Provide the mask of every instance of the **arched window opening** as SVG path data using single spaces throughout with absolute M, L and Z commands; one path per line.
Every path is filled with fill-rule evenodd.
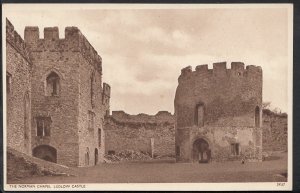
M 58 75 L 54 72 L 52 72 L 47 76 L 46 81 L 46 95 L 49 96 L 57 96 L 59 95 L 60 85 L 60 79 Z
M 199 104 L 196 106 L 195 113 L 195 125 L 200 126 L 200 127 L 204 126 L 204 106 L 203 104 Z
M 260 108 L 257 106 L 255 109 L 255 127 L 260 127 Z

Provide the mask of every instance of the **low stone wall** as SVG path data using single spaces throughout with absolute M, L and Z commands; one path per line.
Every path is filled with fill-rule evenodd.
M 174 118 L 172 114 L 168 112 L 162 111 L 159 112 L 155 115 L 148 115 L 144 114 L 134 115 L 129 115 L 122 111 L 113 111 L 111 116 L 106 117 L 105 130 L 105 140 L 106 154 L 111 153 L 117 153 L 124 150 L 130 150 L 139 151 L 151 154 L 153 149 L 154 156 L 175 156 L 175 137 Z M 152 139 L 152 145 L 150 144 Z

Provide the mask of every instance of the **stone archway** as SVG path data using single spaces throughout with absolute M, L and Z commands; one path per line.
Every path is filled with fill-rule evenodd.
M 193 162 L 206 163 L 210 162 L 211 156 L 211 150 L 209 146 L 209 144 L 206 140 L 202 138 L 197 138 L 193 143 L 192 156 Z
M 48 161 L 52 162 L 57 163 L 57 150 L 55 148 L 48 145 L 42 145 L 38 146 L 34 148 L 32 153 L 34 157 L 35 157 Z

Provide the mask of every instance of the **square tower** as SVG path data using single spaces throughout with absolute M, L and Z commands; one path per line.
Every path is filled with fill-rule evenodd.
M 65 28 L 65 39 L 59 39 L 59 32 L 57 27 L 50 27 L 44 28 L 44 39 L 39 38 L 39 31 L 38 27 L 26 27 L 24 37 L 27 46 L 30 51 L 30 58 L 32 62 L 32 79 L 31 83 L 32 95 L 32 152 L 33 156 L 50 161 L 69 166 L 85 166 L 94 165 L 103 159 L 104 148 L 101 144 L 101 132 L 98 131 L 102 129 L 104 115 L 107 110 L 108 106 L 101 103 L 103 95 L 102 78 L 102 59 L 77 27 L 69 27 Z

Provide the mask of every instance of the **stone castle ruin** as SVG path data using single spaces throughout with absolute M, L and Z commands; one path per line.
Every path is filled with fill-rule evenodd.
M 136 115 L 130 115 L 122 111 L 113 111 L 110 116 L 110 86 L 102 81 L 102 59 L 77 27 L 65 27 L 65 38 L 60 40 L 57 26 L 44 28 L 44 38 L 40 39 L 39 27 L 26 27 L 23 40 L 9 20 L 6 20 L 6 114 L 7 126 L 6 131 L 8 148 L 37 158 L 67 166 L 90 166 L 105 161 L 104 154 L 110 154 L 130 150 L 149 153 L 153 157 L 165 156 L 175 158 L 179 162 L 192 162 L 197 161 L 204 162 L 243 159 L 262 161 L 262 149 L 275 150 L 286 148 L 287 140 L 287 115 L 279 115 L 262 110 L 262 68 L 255 66 L 246 66 L 240 62 L 231 62 L 231 69 L 226 69 L 226 62 L 214 63 L 212 69 L 208 69 L 208 65 L 197 66 L 195 72 L 189 67 L 182 69 L 179 77 L 174 103 L 175 110 L 174 115 L 165 111 L 160 111 L 155 115 L 140 114 Z
M 65 38 L 60 40 L 58 27 L 44 28 L 44 39 L 39 38 L 39 29 L 35 27 L 25 27 L 24 41 L 7 19 L 6 26 L 7 73 L 6 77 L 7 85 L 7 145 L 21 152 L 49 161 L 69 166 L 85 166 L 94 165 L 103 160 L 104 150 L 104 136 L 103 132 L 104 116 L 109 113 L 110 91 L 110 86 L 102 81 L 102 59 L 77 27 L 66 27 L 65 32 Z
M 190 66 L 182 69 L 181 74 L 178 79 L 178 85 L 174 101 L 176 122 L 175 129 L 176 157 L 177 161 L 195 161 L 200 159 L 200 162 L 207 162 L 213 160 L 230 160 L 244 157 L 249 159 L 258 160 L 262 160 L 262 131 L 261 127 L 262 121 L 262 68 L 255 66 L 248 66 L 244 69 L 244 64 L 240 62 L 231 62 L 231 69 L 226 69 L 226 62 L 213 63 L 213 69 L 208 69 L 208 65 L 203 65 L 197 66 L 193 72 Z

